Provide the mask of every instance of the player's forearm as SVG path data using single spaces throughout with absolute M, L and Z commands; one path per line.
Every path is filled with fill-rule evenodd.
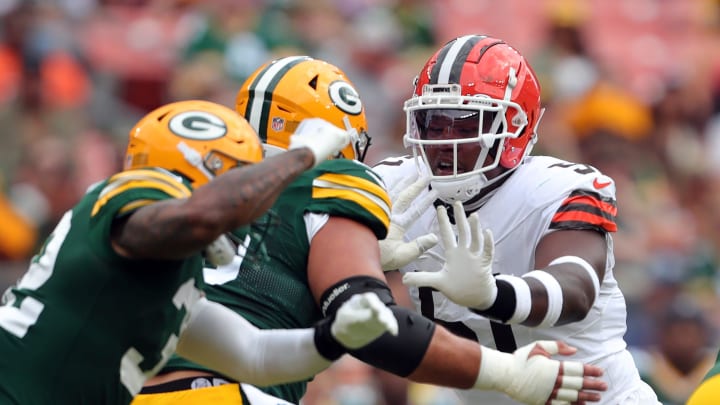
M 520 277 L 505 275 L 496 276 L 497 296 L 491 307 L 473 310 L 479 314 L 504 323 L 519 324 L 531 327 L 551 327 L 580 321 L 587 316 L 599 294 L 599 280 L 591 265 L 577 256 L 557 258 L 558 262 L 551 262 L 549 266 L 541 270 L 535 270 Z
M 472 388 L 476 381 L 480 366 L 481 356 L 479 343 L 466 339 L 457 337 L 447 330 L 441 327 L 437 327 L 433 338 L 421 363 L 407 378 L 416 382 L 465 389 Z
M 271 157 L 260 163 L 245 167 L 231 170 L 196 190 L 187 200 L 167 200 L 147 205 L 137 210 L 124 222 L 118 222 L 113 229 L 113 239 L 116 250 L 125 256 L 135 258 L 180 259 L 203 249 L 221 234 L 252 222 L 268 210 L 283 190 L 302 173 L 314 164 L 313 152 L 307 148 L 300 148 Z
M 206 208 L 209 214 L 215 213 L 218 217 L 218 222 L 226 225 L 230 230 L 251 222 L 256 219 L 269 209 L 283 190 L 302 173 L 314 165 L 314 156 L 309 148 L 300 148 L 267 158 L 260 163 L 239 169 L 233 170 L 217 178 L 213 181 L 195 191 L 191 198 L 198 206 Z
M 308 379 L 323 371 L 331 364 L 330 360 L 326 359 L 318 352 L 314 342 L 314 329 L 306 329 L 270 330 L 260 330 L 261 338 L 258 340 L 259 344 L 255 347 L 256 357 L 256 365 L 251 376 L 241 380 L 254 385 L 265 386 Z
M 559 264 L 543 270 L 556 280 L 562 295 L 562 299 L 557 301 L 555 305 L 561 304 L 560 314 L 554 325 L 562 325 L 583 320 L 591 309 L 596 299 L 597 289 L 588 275 L 578 270 L 577 265 L 571 264 Z M 542 324 L 548 313 L 552 290 L 547 288 L 544 282 L 528 277 L 527 281 L 530 287 L 532 304 L 528 318 L 523 324 L 527 326 L 537 326 Z
M 459 388 L 471 388 L 478 377 L 480 352 L 477 342 L 458 337 L 415 311 L 396 305 L 389 288 L 383 280 L 366 276 L 355 276 L 343 280 L 329 287 L 323 294 L 320 301 L 324 311 L 331 316 L 340 306 L 354 295 L 370 291 L 376 293 L 384 305 L 391 310 L 397 320 L 398 326 L 397 336 L 386 333 L 363 347 L 348 351 L 351 355 L 368 364 L 402 377 L 407 377 L 415 381 Z
M 328 367 L 331 362 L 319 354 L 315 346 L 313 329 L 272 330 L 260 330 L 235 313 L 219 304 L 202 299 L 194 308 L 188 326 L 181 336 L 176 350 L 179 355 L 236 380 L 260 386 L 271 385 L 301 380 L 311 377 Z

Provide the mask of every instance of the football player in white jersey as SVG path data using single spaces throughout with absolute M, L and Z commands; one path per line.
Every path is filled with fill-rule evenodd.
M 626 330 L 626 303 L 613 275 L 614 262 L 612 233 L 617 230 L 615 188 L 613 180 L 591 166 L 544 156 L 529 156 L 542 114 L 539 81 L 527 61 L 519 52 L 501 40 L 481 35 L 466 35 L 446 43 L 426 62 L 416 79 L 414 94 L 404 105 L 408 120 L 404 142 L 413 148 L 413 156 L 386 159 L 374 167 L 392 193 L 408 177 L 421 173 L 432 177 L 429 188 L 440 195 L 433 205 L 411 204 L 394 232 L 380 244 L 383 254 L 429 233 L 440 235 L 440 243 L 419 257 L 383 257 L 383 269 L 399 269 L 418 311 L 461 335 L 508 353 L 536 339 L 564 340 L 578 349 L 573 359 L 603 367 L 608 388 L 600 404 L 658 404 L 656 394 L 641 379 L 623 338 Z M 467 403 L 517 404 L 512 399 L 493 392 L 460 391 Z

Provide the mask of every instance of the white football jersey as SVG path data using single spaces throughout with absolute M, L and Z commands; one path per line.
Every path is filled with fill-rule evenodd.
M 597 229 L 606 233 L 608 253 L 604 278 L 601 282 L 599 296 L 586 318 L 579 322 L 548 328 L 537 328 L 520 325 L 505 325 L 488 319 L 452 302 L 441 293 L 427 288 L 408 288 L 417 311 L 461 335 L 478 340 L 481 344 L 508 352 L 536 340 L 562 340 L 578 349 L 572 360 L 602 365 L 605 369 L 605 378 L 610 388 L 603 395 L 602 404 L 617 404 L 640 388 L 649 389 L 641 380 L 631 357 L 627 354 L 624 336 L 626 329 L 626 309 L 624 297 L 613 275 L 614 260 L 612 234 L 616 229 L 615 185 L 613 181 L 593 167 L 544 156 L 529 156 L 486 202 L 465 205 L 466 212 L 477 212 L 483 229 L 491 229 L 495 240 L 494 273 L 520 276 L 535 269 L 534 254 L 536 247 L 543 236 L 560 229 Z M 396 184 L 416 175 L 418 169 L 414 157 L 387 158 L 373 168 L 384 180 L 389 191 L 394 189 Z M 401 269 L 402 273 L 417 271 L 438 271 L 443 267 L 445 260 L 444 247 L 439 243 L 414 262 Z M 428 233 L 440 234 L 434 207 L 430 207 L 407 229 L 406 240 L 411 240 Z M 514 404 L 518 403 L 497 393 L 473 390 L 459 392 L 470 403 Z

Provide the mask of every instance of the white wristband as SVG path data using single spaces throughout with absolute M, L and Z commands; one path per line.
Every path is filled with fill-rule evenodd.
M 549 266 L 566 263 L 571 263 L 576 264 L 583 268 L 588 274 L 593 284 L 594 288 L 594 299 L 593 301 L 597 300 L 599 294 L 600 288 L 600 283 L 597 272 L 595 270 L 587 261 L 577 256 L 563 256 L 555 259 L 549 263 Z
M 541 282 L 547 291 L 548 301 L 548 306 L 547 313 L 538 327 L 551 327 L 555 325 L 559 319 L 563 308 L 563 300 L 562 289 L 556 278 L 546 271 L 538 270 L 534 270 L 527 273 L 522 277 L 531 277 Z
M 516 306 L 511 318 L 504 323 L 508 324 L 518 324 L 524 322 L 529 315 L 532 306 L 532 302 L 530 288 L 526 281 L 519 277 L 501 274 L 496 276 L 496 280 L 503 280 L 509 283 L 514 288 L 516 299 Z

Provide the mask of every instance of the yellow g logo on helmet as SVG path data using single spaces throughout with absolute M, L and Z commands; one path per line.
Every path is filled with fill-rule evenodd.
M 157 108 L 138 121 L 130 132 L 125 161 L 125 169 L 134 169 L 146 167 L 159 167 L 180 174 L 189 180 L 195 188 L 207 183 L 212 178 L 240 165 L 259 162 L 262 158 L 262 145 L 260 139 L 245 119 L 229 108 L 212 102 L 196 100 L 171 103 Z
M 344 81 L 334 81 L 329 85 L 328 90 L 330 98 L 339 109 L 351 115 L 358 115 L 363 111 L 363 106 L 359 95 L 352 85 Z
M 210 140 L 219 138 L 223 136 L 227 133 L 227 127 L 224 121 L 219 117 L 212 113 L 204 111 L 188 111 L 176 115 L 171 118 L 168 125 L 169 129 L 174 133 L 184 138 L 200 140 Z

